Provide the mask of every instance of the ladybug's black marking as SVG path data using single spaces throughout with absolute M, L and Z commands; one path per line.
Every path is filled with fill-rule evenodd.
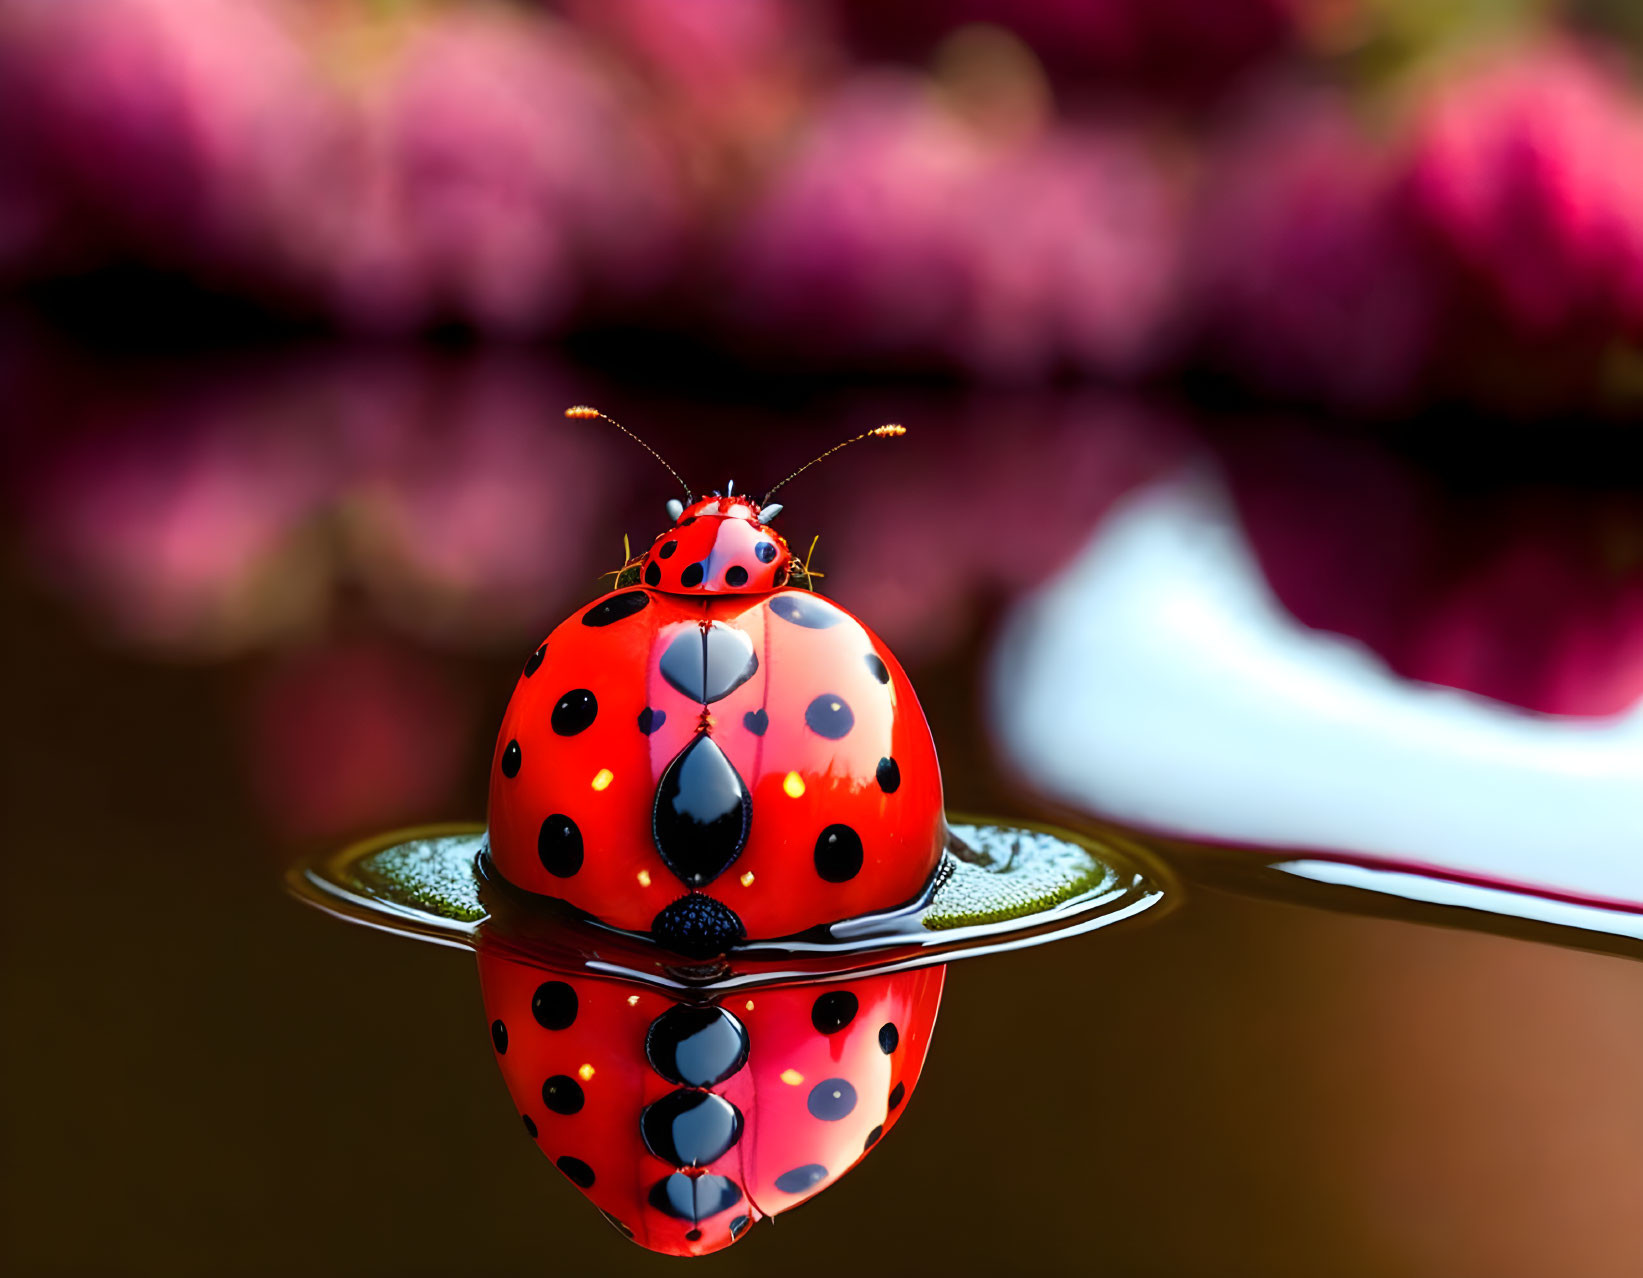
M 655 1184 L 648 1195 L 652 1206 L 670 1216 L 697 1224 L 735 1206 L 742 1198 L 740 1187 L 727 1178 L 710 1173 L 691 1176 L 681 1172 L 674 1172 Z
M 501 769 L 504 775 L 510 779 L 516 777 L 519 773 L 522 761 L 522 753 L 518 741 L 515 739 L 510 741 L 505 749 L 501 763 Z
M 730 1224 L 729 1230 L 732 1240 L 737 1240 L 750 1224 L 750 1218 L 744 1214 L 733 1219 Z
M 803 1193 L 824 1179 L 828 1173 L 824 1166 L 817 1164 L 808 1164 L 790 1170 L 775 1178 L 775 1187 L 785 1193 L 794 1194 Z
M 578 996 L 572 986 L 562 981 L 549 981 L 540 985 L 533 995 L 531 1008 L 534 1018 L 545 1029 L 559 1031 L 570 1027 L 575 1021 L 579 1006 Z
M 862 869 L 864 854 L 860 837 L 848 825 L 834 824 L 825 828 L 818 837 L 814 851 L 814 862 L 817 873 L 825 881 L 836 883 L 848 882 Z
M 890 1094 L 888 1100 L 888 1110 L 893 1111 L 901 1105 L 905 1096 L 905 1085 L 898 1082 Z
M 669 540 L 658 549 L 658 557 L 664 560 L 670 558 L 678 550 L 677 542 L 673 540 Z
M 751 797 L 742 779 L 716 742 L 706 734 L 698 734 L 668 766 L 658 784 L 653 811 L 653 838 L 663 860 L 677 877 L 691 887 L 701 887 L 716 878 L 737 858 L 746 842 L 751 819 Z
M 645 590 L 630 590 L 609 597 L 589 608 L 582 616 L 582 623 L 589 626 L 602 627 L 631 616 L 644 609 L 652 599 Z
M 528 1134 L 533 1140 L 537 1138 L 538 1134 L 538 1129 L 536 1124 L 532 1118 L 527 1114 L 522 1114 L 523 1125 Z
M 692 515 L 681 519 L 678 523 L 678 527 L 688 527 L 697 521 L 697 516 Z
M 500 1018 L 492 1022 L 491 1034 L 495 1051 L 499 1054 L 506 1054 L 508 1046 L 508 1032 L 505 1024 Z
M 705 565 L 699 561 L 686 566 L 681 573 L 681 586 L 687 589 L 693 588 L 700 585 L 705 575 Z
M 757 736 L 763 736 L 768 728 L 769 719 L 766 710 L 761 709 L 747 712 L 743 715 L 743 722 L 748 731 Z
M 805 722 L 810 729 L 825 738 L 835 740 L 840 739 L 847 735 L 854 725 L 853 713 L 847 703 L 836 694 L 825 693 L 812 700 L 805 712 Z
M 541 665 L 545 657 L 548 645 L 545 641 L 535 651 L 525 664 L 523 674 L 525 678 L 531 677 Z
M 653 561 L 645 568 L 644 579 L 646 584 L 653 587 L 659 586 L 661 582 L 661 573 L 659 565 Z
M 840 1078 L 829 1078 L 819 1083 L 811 1090 L 807 1099 L 807 1107 L 813 1116 L 824 1121 L 838 1121 L 848 1116 L 855 1107 L 857 1098 L 855 1090 L 847 1080 Z
M 555 733 L 561 736 L 573 736 L 587 729 L 595 721 L 598 711 L 597 699 L 590 689 L 578 688 L 566 692 L 555 705 L 550 717 L 550 723 Z
M 542 1095 L 544 1103 L 550 1111 L 563 1115 L 575 1114 L 583 1108 L 585 1097 L 582 1089 L 576 1080 L 566 1075 L 554 1075 L 545 1081 L 542 1088 Z
M 665 711 L 646 706 L 639 714 L 637 720 L 639 730 L 646 735 L 652 734 L 664 724 L 667 716 Z
M 891 757 L 885 757 L 880 759 L 876 767 L 875 778 L 882 792 L 886 794 L 894 793 L 899 787 L 901 783 L 901 777 L 898 763 Z
M 875 679 L 882 684 L 888 684 L 890 677 L 887 667 L 882 659 L 876 653 L 870 652 L 865 655 L 865 663 Z
M 881 1051 L 886 1055 L 893 1054 L 899 1044 L 899 1032 L 894 1022 L 886 1022 L 880 1029 L 878 1033 L 878 1041 Z
M 806 628 L 817 629 L 826 629 L 838 624 L 846 619 L 846 615 L 840 610 L 813 595 L 805 593 L 783 593 L 772 598 L 769 603 L 769 610 L 783 620 Z
M 660 1015 L 648 1029 L 645 1042 L 646 1057 L 654 1070 L 666 1080 L 686 1087 L 711 1088 L 737 1072 L 746 1064 L 749 1046 L 747 1031 L 738 1019 L 723 1008 L 676 1004 Z
M 813 1026 L 822 1034 L 833 1034 L 850 1024 L 859 1011 L 859 1000 L 855 994 L 847 990 L 833 990 L 820 995 L 813 1003 L 811 1017 Z
M 686 1240 L 692 1242 L 699 1241 L 702 1236 L 701 1230 L 694 1228 L 686 1232 L 684 1236 Z
M 674 952 L 692 958 L 708 958 L 722 953 L 731 946 L 746 938 L 745 927 L 733 910 L 713 898 L 700 893 L 690 893 L 667 906 L 653 919 L 651 931 L 657 943 Z
M 626 1238 L 630 1239 L 634 1237 L 633 1230 L 612 1213 L 601 1209 L 601 1215 Z
M 739 587 L 746 584 L 748 577 L 747 569 L 740 565 L 733 565 L 726 569 L 725 581 L 728 586 Z
M 538 842 L 538 855 L 543 867 L 555 877 L 568 878 L 577 873 L 583 864 L 584 854 L 583 840 L 578 826 L 569 816 L 556 813 L 545 819 L 539 829 Z
M 752 677 L 759 665 L 750 637 L 743 631 L 715 622 L 704 628 L 683 629 L 669 644 L 659 662 L 660 673 L 675 689 L 704 705 L 720 700 Z
M 591 1188 L 595 1182 L 595 1174 L 592 1168 L 584 1161 L 568 1154 L 557 1159 L 555 1165 L 568 1179 L 584 1190 Z
M 754 546 L 754 553 L 760 561 L 767 564 L 773 562 L 778 556 L 778 549 L 774 542 L 762 540 Z
M 743 1129 L 743 1117 L 736 1107 L 713 1092 L 679 1089 L 646 1106 L 640 1117 L 640 1133 L 648 1150 L 664 1162 L 680 1168 L 699 1168 L 717 1160 L 739 1140 Z
M 864 1153 L 872 1149 L 882 1137 L 884 1130 L 883 1126 L 879 1125 L 874 1127 L 866 1139 L 864 1146 Z

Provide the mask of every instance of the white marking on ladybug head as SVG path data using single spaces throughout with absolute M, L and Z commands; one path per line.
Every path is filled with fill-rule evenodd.
M 683 514 L 684 507 L 680 500 L 675 498 L 667 501 L 665 509 L 670 519 L 676 522 Z
M 784 506 L 780 503 L 772 503 L 761 508 L 759 512 L 760 522 L 767 524 L 782 512 Z

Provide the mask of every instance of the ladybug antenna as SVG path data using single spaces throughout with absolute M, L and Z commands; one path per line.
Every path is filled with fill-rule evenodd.
M 660 462 L 679 483 L 685 492 L 687 504 L 694 501 L 693 495 L 688 485 L 666 460 L 650 445 L 637 435 L 598 409 L 585 405 L 576 405 L 565 409 L 565 417 L 571 419 L 600 419 L 611 425 L 636 442 Z
M 759 503 L 761 507 L 766 505 L 775 491 L 819 462 L 853 443 L 870 438 L 890 438 L 905 435 L 906 427 L 899 424 L 886 424 L 835 445 L 791 473 L 767 491 Z

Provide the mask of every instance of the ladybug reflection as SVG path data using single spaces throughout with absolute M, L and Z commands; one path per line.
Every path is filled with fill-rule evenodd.
M 618 1230 L 648 1249 L 676 1255 L 702 1255 L 730 1245 L 758 1220 L 796 1206 L 825 1188 L 859 1161 L 898 1120 L 918 1080 L 939 1006 L 944 967 L 818 983 L 776 985 L 695 1002 L 652 988 L 558 967 L 482 939 L 478 956 L 483 998 L 498 1064 L 527 1133 Z
M 488 845 L 497 872 L 517 888 L 563 900 L 607 924 L 650 937 L 673 952 L 704 959 L 751 938 L 776 939 L 910 902 L 931 883 L 946 843 L 941 781 L 931 734 L 910 682 L 886 646 L 847 611 L 811 591 L 808 573 L 770 523 L 782 509 L 767 496 L 759 502 L 728 494 L 668 503 L 674 523 L 618 575 L 618 589 L 580 610 L 552 632 L 524 666 L 495 744 L 489 795 Z M 901 427 L 882 427 L 859 438 L 899 434 Z

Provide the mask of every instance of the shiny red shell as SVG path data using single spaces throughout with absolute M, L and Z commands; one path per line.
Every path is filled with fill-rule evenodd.
M 799 1205 L 854 1166 L 898 1120 L 919 1078 L 939 1006 L 945 971 L 941 967 L 815 984 L 772 986 L 689 1005 L 651 988 L 552 969 L 504 948 L 480 946 L 479 969 L 493 1051 L 527 1133 L 618 1230 L 650 1250 L 679 1255 L 713 1253 L 741 1237 L 753 1222 Z M 694 1035 L 688 1051 L 670 1052 L 669 1027 L 683 1018 Z
M 689 894 L 719 902 L 750 938 L 779 938 L 914 900 L 929 883 L 946 843 L 941 782 L 932 736 L 907 677 L 883 643 L 844 609 L 812 592 L 790 588 L 758 593 L 676 593 L 640 586 L 614 591 L 561 623 L 527 663 L 503 719 L 493 758 L 489 802 L 489 849 L 499 874 L 521 889 L 557 897 L 609 924 L 663 939 L 662 913 Z M 727 763 L 745 789 L 746 806 L 715 826 L 711 856 L 664 857 L 668 832 L 659 825 L 670 768 L 691 748 L 697 762 Z M 723 856 L 740 818 L 743 838 L 733 855 Z M 682 551 L 661 560 L 654 548 L 646 562 L 675 563 Z M 696 525 L 675 529 L 684 546 Z

